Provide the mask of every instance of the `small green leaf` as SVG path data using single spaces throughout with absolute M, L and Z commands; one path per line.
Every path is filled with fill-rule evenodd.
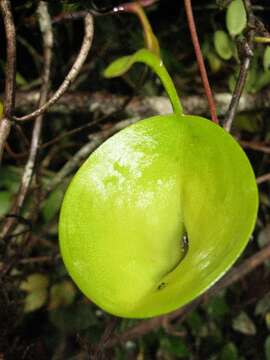
M 239 129 L 239 130 L 251 133 L 254 133 L 260 129 L 261 125 L 261 119 L 260 115 L 254 115 L 254 113 L 240 113 L 236 115 L 234 123 L 235 128 Z
M 227 9 L 226 16 L 226 22 L 227 28 L 231 36 L 235 36 L 241 34 L 244 29 L 246 28 L 247 24 L 247 17 L 245 8 L 244 4 L 242 0 L 233 0 L 229 5 Z
M 270 71 L 267 71 L 263 72 L 259 72 L 257 77 L 257 81 L 253 86 L 253 93 L 256 93 L 265 87 L 270 83 Z
M 261 299 L 258 302 L 255 309 L 255 314 L 258 315 L 262 315 L 264 316 L 269 310 L 270 312 L 270 292 L 269 292 Z
M 260 248 L 261 248 L 267 245 L 270 241 L 270 224 L 267 224 L 260 232 L 258 236 L 258 244 Z
M 270 335 L 266 338 L 265 343 L 265 354 L 266 360 L 270 360 Z
M 213 51 L 212 53 L 208 53 L 206 56 L 210 66 L 212 72 L 216 73 L 217 72 L 221 69 L 222 65 L 222 62 L 218 56 L 217 57 Z
M 206 310 L 209 316 L 214 319 L 220 318 L 224 316 L 229 313 L 229 308 L 224 298 L 222 297 L 214 297 L 209 303 L 206 308 Z
M 84 330 L 91 326 L 91 325 L 95 325 L 97 321 L 92 309 L 91 305 L 87 303 L 81 303 L 79 304 L 73 304 L 67 307 L 61 307 L 54 310 L 50 311 L 50 321 L 60 330 L 65 333 L 75 333 L 78 331 Z
M 200 315 L 197 311 L 194 311 L 190 313 L 187 318 L 186 321 L 188 325 L 191 329 L 192 334 L 194 335 L 198 334 L 198 333 L 201 329 L 204 324 L 204 322 L 201 316 Z
M 47 299 L 47 289 L 45 288 L 41 289 L 39 289 L 29 293 L 26 297 L 25 300 L 24 311 L 25 313 L 34 311 L 42 307 L 45 303 Z
M 27 82 L 23 76 L 19 73 L 17 71 L 16 76 L 16 84 L 20 86 L 26 85 L 27 83 Z
M 165 337 L 161 339 L 161 348 L 165 351 L 171 354 L 175 355 L 179 358 L 186 358 L 190 356 L 191 355 L 188 349 L 183 341 L 178 337 Z
M 246 81 L 245 90 L 247 90 L 247 92 L 256 93 L 259 89 L 260 88 L 259 83 L 260 75 L 261 73 L 258 68 L 255 60 L 251 65 Z
M 233 92 L 236 85 L 236 78 L 234 74 L 231 74 L 228 79 L 228 85 L 229 91 L 232 93 Z
M 230 38 L 229 37 L 226 32 L 222 31 L 223 30 L 219 30 L 214 33 L 214 43 L 215 49 L 217 53 L 221 58 L 225 60 L 229 60 L 233 55 Z
M 265 71 L 269 71 L 270 69 L 270 46 L 267 46 L 265 49 L 263 57 L 263 63 L 264 69 Z
M 269 331 L 270 329 L 270 311 L 266 313 L 265 318 L 265 322 L 268 329 Z
M 61 283 L 55 284 L 51 287 L 50 292 L 50 299 L 49 306 L 48 304 L 49 309 L 54 309 L 62 305 L 66 306 L 72 304 L 74 300 L 76 294 L 76 290 L 73 284 L 69 281 L 64 281 Z
M 62 189 L 57 189 L 51 193 L 44 203 L 42 210 L 42 215 L 45 222 L 46 223 L 47 223 L 51 220 L 52 220 L 59 210 L 63 199 L 63 196 L 64 194 Z
M 0 101 L 0 121 L 3 116 L 4 110 L 4 106 L 2 101 Z
M 220 360 L 237 360 L 238 358 L 238 350 L 234 343 L 230 342 L 227 344 L 226 344 L 222 350 Z
M 48 278 L 44 275 L 42 274 L 36 273 L 28 276 L 26 280 L 21 283 L 20 288 L 20 289 L 24 291 L 31 292 L 37 290 L 43 289 L 48 287 L 49 282 Z
M 11 199 L 11 194 L 7 191 L 0 191 L 0 217 L 4 216 L 9 210 L 10 209 Z
M 246 335 L 255 335 L 256 333 L 256 328 L 254 323 L 253 322 L 245 312 L 241 312 L 233 321 L 233 322 L 232 326 L 234 330 Z
M 146 64 L 158 75 L 164 86 L 172 104 L 173 109 L 175 114 L 179 115 L 183 115 L 183 111 L 181 103 L 174 85 L 171 78 L 166 69 L 161 59 L 149 50 L 145 49 L 141 49 L 132 55 L 128 56 L 122 57 L 114 61 L 105 69 L 104 74 L 105 78 L 110 78 L 120 76 L 127 72 L 133 64 L 138 62 Z
M 10 166 L 6 167 L 2 167 L 1 169 L 0 184 L 1 189 L 2 187 L 8 190 L 9 192 L 14 193 L 18 191 L 20 181 L 20 177 L 18 173 L 14 167 Z

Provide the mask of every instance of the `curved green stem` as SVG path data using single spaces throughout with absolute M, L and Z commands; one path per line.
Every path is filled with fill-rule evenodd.
M 107 67 L 104 72 L 104 77 L 110 78 L 120 76 L 129 70 L 132 65 L 137 62 L 143 63 L 147 65 L 157 74 L 161 81 L 168 95 L 172 105 L 174 113 L 177 115 L 183 115 L 183 110 L 182 105 L 172 80 L 165 67 L 161 59 L 154 54 L 150 51 L 146 49 L 141 49 L 134 54 L 129 56 L 122 57 L 116 60 Z

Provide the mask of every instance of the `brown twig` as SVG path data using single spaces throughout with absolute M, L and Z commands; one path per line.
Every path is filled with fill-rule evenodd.
M 109 93 L 105 91 L 99 92 L 82 92 L 74 91 L 72 92 L 66 92 L 53 106 L 48 109 L 48 112 L 63 114 L 79 113 L 90 114 L 99 111 L 103 114 L 108 115 L 119 108 L 123 102 L 127 100 L 128 96 Z M 172 111 L 171 105 L 167 97 L 163 96 L 134 96 L 125 109 L 125 113 L 134 116 L 138 115 L 144 117 L 161 113 L 165 114 Z M 270 107 L 270 89 L 267 88 L 256 94 L 250 94 L 244 93 L 241 98 L 237 111 L 257 111 L 266 109 Z M 193 94 L 186 96 L 182 96 L 181 99 L 186 112 L 199 115 L 209 115 L 209 109 L 207 101 L 204 96 Z M 28 112 L 34 109 L 39 96 L 39 91 L 18 91 L 16 95 L 16 109 L 20 112 Z M 228 108 L 228 103 L 231 98 L 231 93 L 215 93 L 215 100 L 219 110 L 219 115 L 224 115 Z
M 253 141 L 249 141 L 239 140 L 239 144 L 240 143 L 242 147 L 262 152 L 266 154 L 270 154 L 270 146 L 268 146 L 264 143 L 255 142 Z
M 202 54 L 200 45 L 198 37 L 195 23 L 192 9 L 191 0 L 184 0 L 185 8 L 190 32 L 194 48 L 200 73 L 204 88 L 206 94 L 211 115 L 212 120 L 216 123 L 219 123 L 217 115 L 216 107 L 211 88 L 209 83 L 207 74 L 204 61 Z
M 0 6 L 4 22 L 5 30 L 6 34 L 7 50 L 7 62 L 6 69 L 5 90 L 4 111 L 4 115 L 3 119 L 0 119 L 0 166 L 2 160 L 3 152 L 6 140 L 10 132 L 11 126 L 12 124 L 11 117 L 13 113 L 15 101 L 15 87 L 16 65 L 16 32 L 13 17 L 11 10 L 11 4 L 9 0 L 0 0 Z
M 233 92 L 232 97 L 226 117 L 223 126 L 225 130 L 230 131 L 231 127 L 237 111 L 239 102 L 244 89 L 248 73 L 248 71 L 250 67 L 251 59 L 253 55 L 249 42 L 245 39 L 243 43 L 243 51 L 241 64 L 239 74 L 235 88 Z
M 94 29 L 93 28 L 93 19 L 92 15 L 88 13 L 85 17 L 84 21 L 85 25 L 84 28 L 85 30 L 83 42 L 79 53 L 71 69 L 58 89 L 50 99 L 43 105 L 33 112 L 27 115 L 20 117 L 13 116 L 13 120 L 20 122 L 23 122 L 31 120 L 42 114 L 60 98 L 67 90 L 70 85 L 76 78 L 89 53 L 92 43 Z
M 248 29 L 246 37 L 240 45 L 240 49 L 239 56 L 241 60 L 240 70 L 236 84 L 232 96 L 227 113 L 223 125 L 224 129 L 229 132 L 236 114 L 241 96 L 243 92 L 245 85 L 253 54 L 253 41 L 255 33 L 254 29 L 255 27 L 255 19 L 252 10 L 251 5 L 249 0 L 245 0 L 244 2 L 248 19 L 248 25 L 249 29 Z
M 43 106 L 46 102 L 49 90 L 50 73 L 52 56 L 53 38 L 53 34 L 50 15 L 49 14 L 46 2 L 40 1 L 37 11 L 43 40 L 44 55 L 43 53 L 44 61 L 44 68 L 42 78 L 42 86 L 40 92 L 39 107 Z M 11 212 L 16 215 L 20 214 L 22 208 L 26 198 L 31 182 L 34 171 L 39 145 L 42 127 L 43 113 L 36 118 L 32 134 L 29 156 L 22 175 L 20 187 Z M 4 238 L 9 235 L 16 223 L 16 217 L 8 218 L 4 226 L 1 234 L 1 238 Z
M 59 14 L 52 19 L 52 22 L 53 24 L 63 22 L 61 21 L 72 20 L 77 20 L 83 18 L 87 15 L 88 12 L 86 11 L 79 11 L 75 12 L 64 12 Z
M 25 265 L 37 263 L 48 263 L 57 261 L 62 258 L 61 257 L 60 254 L 55 254 L 57 255 L 52 255 L 48 256 L 44 255 L 45 256 L 38 256 L 34 257 L 24 258 L 20 260 L 19 261 L 20 264 L 25 264 Z
M 256 184 L 261 184 L 267 181 L 270 181 L 270 173 L 266 173 L 268 174 L 265 174 L 261 176 L 257 177 L 256 182 L 258 183 Z
M 125 341 L 138 338 L 162 326 L 166 318 L 170 322 L 178 318 L 182 319 L 182 317 L 188 313 L 201 303 L 207 301 L 209 297 L 218 294 L 219 291 L 232 285 L 240 280 L 256 268 L 261 265 L 270 258 L 270 244 L 247 259 L 240 265 L 234 268 L 217 283 L 212 287 L 208 291 L 202 295 L 196 300 L 190 304 L 167 315 L 162 316 L 142 321 L 138 324 L 132 327 L 124 332 L 113 337 L 111 339 L 105 346 L 109 348 L 115 346 L 115 345 Z
M 48 6 L 45 1 L 41 1 L 39 5 L 37 10 L 39 19 L 40 27 L 43 39 L 44 55 L 43 53 L 44 61 L 44 68 L 42 78 L 42 85 L 40 93 L 39 106 L 43 106 L 46 102 L 48 96 L 49 88 L 50 77 L 52 56 L 53 40 L 53 34 L 50 14 L 49 14 L 48 10 Z M 32 177 L 37 155 L 41 134 L 43 115 L 43 113 L 36 118 L 31 141 L 30 152 L 29 156 L 22 179 L 21 186 L 18 198 L 18 207 L 21 208 L 24 202 Z

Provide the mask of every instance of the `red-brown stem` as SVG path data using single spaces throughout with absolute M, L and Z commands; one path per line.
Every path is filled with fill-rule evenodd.
M 202 54 L 200 45 L 197 33 L 192 9 L 191 0 L 184 0 L 185 7 L 188 23 L 189 28 L 196 56 L 198 65 L 200 71 L 201 77 L 208 102 L 212 120 L 213 121 L 218 124 L 219 122 L 217 116 L 216 105 L 213 97 L 211 88 L 209 83 L 207 74 L 204 61 Z

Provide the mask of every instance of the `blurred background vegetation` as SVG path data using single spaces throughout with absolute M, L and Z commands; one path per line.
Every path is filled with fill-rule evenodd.
M 55 186 L 54 180 L 76 153 L 97 134 L 102 134 L 120 121 L 132 117 L 152 114 L 153 110 L 144 104 L 145 98 L 165 95 L 160 82 L 142 66 L 137 66 L 121 79 L 107 80 L 101 75 L 104 68 L 117 57 L 131 53 L 144 46 L 143 33 L 137 18 L 132 14 L 121 13 L 116 15 L 95 16 L 95 34 L 90 54 L 79 75 L 68 91 L 65 102 L 62 100 L 46 114 L 43 125 L 42 142 L 32 184 L 25 204 L 17 220 L 16 231 L 0 242 L 0 359 L 87 359 L 91 358 L 110 359 L 219 359 L 223 360 L 250 359 L 270 359 L 270 259 L 266 261 L 234 285 L 224 289 L 214 296 L 205 297 L 204 301 L 182 316 L 156 323 L 146 323 L 132 336 L 121 336 L 143 321 L 113 318 L 98 308 L 82 295 L 68 275 L 59 255 L 57 227 L 59 209 L 66 186 L 83 159 Z M 255 233 L 238 264 L 270 244 L 270 182 L 259 177 L 270 172 L 269 160 L 270 148 L 270 47 L 258 41 L 254 46 L 254 54 L 239 110 L 233 124 L 232 133 L 243 145 L 252 163 L 256 176 L 261 179 L 259 186 L 261 203 Z M 237 51 L 245 34 L 245 28 L 235 35 L 226 19 L 229 1 L 216 0 L 193 0 L 193 11 L 212 89 L 217 96 L 218 113 L 221 120 L 224 116 L 224 98 L 228 105 L 238 75 L 242 52 Z M 161 54 L 178 90 L 194 113 L 209 116 L 209 112 L 201 110 L 201 101 L 205 103 L 203 88 L 199 74 L 182 1 L 161 0 L 145 10 L 161 46 Z M 42 59 L 42 43 L 36 13 L 37 1 L 11 1 L 17 32 L 17 114 L 23 115 L 36 107 L 36 95 L 41 84 Z M 49 9 L 53 22 L 54 43 L 51 88 L 57 89 L 72 65 L 81 45 L 83 34 L 83 20 L 71 15 L 91 9 L 105 10 L 121 1 L 102 1 L 68 1 L 49 1 Z M 18 191 L 28 154 L 33 122 L 12 128 L 0 171 L 0 220 L 3 227 Z M 252 1 L 254 14 L 265 26 L 266 33 L 270 17 L 270 1 Z M 5 50 L 4 27 L 1 19 L 0 92 L 3 100 L 6 59 Z M 127 99 L 134 104 L 128 109 L 123 107 Z

